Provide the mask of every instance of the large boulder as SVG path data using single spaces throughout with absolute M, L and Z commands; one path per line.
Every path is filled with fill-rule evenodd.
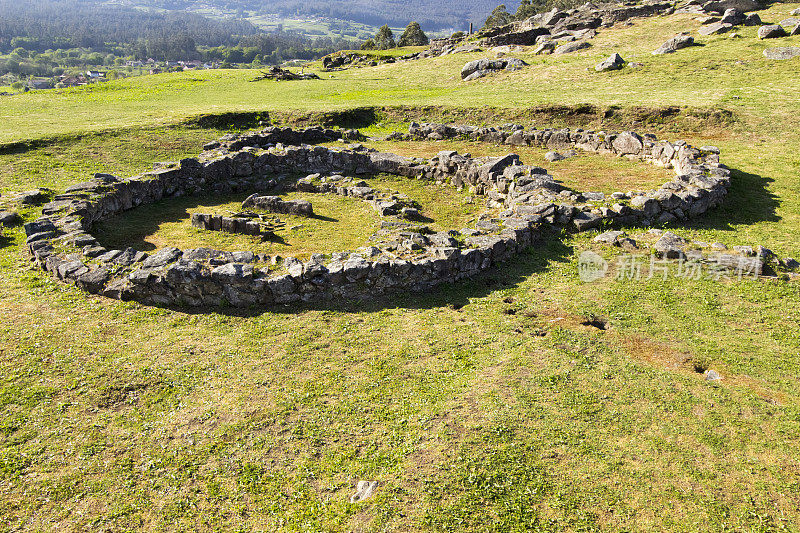
M 703 6 L 705 11 L 708 12 L 724 13 L 727 9 L 737 9 L 743 12 L 755 11 L 763 9 L 765 6 L 760 0 L 719 0 L 707 3 Z
M 777 38 L 786 36 L 788 35 L 784 28 L 777 24 L 772 25 L 766 25 L 759 28 L 758 33 L 758 37 L 761 39 Z
M 769 59 L 778 60 L 784 60 L 791 59 L 795 57 L 800 57 L 800 47 L 778 47 L 772 48 L 765 49 L 763 53 L 765 57 Z
M 670 39 L 663 44 L 651 54 L 656 55 L 673 53 L 680 49 L 681 49 L 694 45 L 694 38 L 688 34 L 682 33 Z
M 595 66 L 595 70 L 599 72 L 622 69 L 625 65 L 625 61 L 618 53 L 614 53 L 599 64 Z

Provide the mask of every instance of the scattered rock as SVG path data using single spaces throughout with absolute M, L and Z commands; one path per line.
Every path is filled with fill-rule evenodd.
M 527 66 L 527 63 L 517 58 L 512 58 L 490 59 L 486 58 L 468 62 L 462 68 L 461 75 L 462 81 L 470 81 L 502 70 L 515 71 Z
M 763 9 L 766 6 L 759 0 L 719 0 L 704 4 L 703 7 L 706 12 L 713 12 L 722 13 L 729 9 L 737 9 L 744 12 L 754 11 Z
M 639 248 L 635 240 L 629 237 L 623 237 L 618 240 L 616 244 L 625 250 L 629 252 L 633 252 L 638 250 Z
M 764 50 L 763 53 L 766 58 L 776 60 L 785 60 L 800 56 L 800 47 L 777 47 L 775 48 L 769 48 Z
M 621 231 L 608 231 L 601 234 L 594 238 L 594 241 L 597 242 L 607 244 L 617 244 L 619 239 L 625 236 L 625 233 Z
M 733 26 L 737 26 L 743 24 L 745 21 L 746 16 L 743 12 L 735 8 L 732 8 L 725 11 L 721 20 L 720 19 L 720 23 L 730 24 Z
M 24 205 L 37 205 L 45 201 L 51 191 L 48 189 L 39 188 L 22 192 L 17 194 L 12 197 L 13 200 Z
M 755 13 L 751 13 L 746 16 L 744 22 L 744 26 L 760 26 L 763 24 L 761 19 L 759 15 Z
M 550 40 L 540 43 L 536 48 L 533 53 L 538 55 L 543 53 L 550 54 L 555 50 L 557 42 Z
M 759 39 L 766 39 L 783 37 L 788 35 L 782 26 L 775 24 L 771 25 L 761 26 L 758 31 L 758 35 Z
M 554 49 L 553 55 L 561 55 L 571 53 L 591 47 L 591 44 L 585 41 L 574 41 L 562 45 Z
M 405 207 L 401 209 L 401 216 L 406 219 L 413 220 L 417 220 L 421 217 L 418 209 L 409 207 Z
M 350 503 L 357 503 L 365 500 L 371 497 L 375 492 L 378 486 L 378 481 L 362 481 L 357 482 L 356 493 L 350 497 Z
M 788 30 L 791 29 L 795 28 L 799 23 L 800 25 L 800 20 L 799 18 L 795 18 L 791 17 L 793 18 L 789 18 L 779 21 L 779 25 Z
M 789 257 L 782 259 L 782 263 L 785 268 L 792 271 L 797 270 L 800 266 L 800 262 L 799 262 L 793 258 Z
M 707 36 L 724 33 L 730 30 L 733 26 L 732 24 L 720 22 L 715 22 L 717 23 L 710 24 L 700 29 L 698 32 L 701 35 Z
M 684 256 L 682 248 L 686 242 L 685 240 L 672 232 L 667 231 L 663 233 L 653 247 L 656 252 L 661 256 L 670 259 L 677 259 Z
M 15 224 L 19 221 L 19 217 L 17 213 L 12 211 L 0 211 L 0 226 L 5 226 L 7 227 Z
M 545 159 L 550 162 L 554 162 L 566 159 L 567 158 L 563 155 L 559 153 L 554 151 L 550 151 L 545 154 Z
M 722 376 L 719 373 L 714 370 L 707 370 L 705 373 L 705 380 L 708 381 L 717 381 L 722 380 Z
M 651 54 L 657 55 L 673 53 L 680 49 L 682 49 L 694 45 L 694 38 L 688 34 L 682 33 L 670 39 L 663 44 Z
M 599 72 L 622 69 L 625 65 L 625 61 L 618 53 L 614 53 L 599 64 L 595 66 L 595 70 Z
M 582 212 L 573 217 L 573 224 L 579 232 L 599 226 L 602 220 L 602 216 L 588 212 Z

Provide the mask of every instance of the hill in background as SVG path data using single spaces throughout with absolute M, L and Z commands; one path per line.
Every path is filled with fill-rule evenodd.
M 497 4 L 497 0 L 446 0 L 442 1 L 428 0 L 332 0 L 324 1 L 274 0 L 210 0 L 206 1 L 188 0 L 134 0 L 129 4 L 169 10 L 185 10 L 203 13 L 215 11 L 219 14 L 232 15 L 242 18 L 271 14 L 286 18 L 319 17 L 379 26 L 387 24 L 393 27 L 405 27 L 411 19 L 419 22 L 423 29 L 431 31 L 450 29 L 467 29 L 471 21 L 480 25 Z M 519 1 L 506 2 L 508 10 L 516 10 Z M 92 0 L 96 3 L 108 3 L 102 1 Z

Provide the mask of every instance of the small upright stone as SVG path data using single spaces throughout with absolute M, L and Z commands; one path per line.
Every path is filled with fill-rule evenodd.
M 625 61 L 618 53 L 614 53 L 594 67 L 597 72 L 601 72 L 621 69 L 625 66 Z

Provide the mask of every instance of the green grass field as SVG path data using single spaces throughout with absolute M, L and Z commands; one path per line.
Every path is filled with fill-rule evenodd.
M 23 230 L 17 225 L 0 236 L 0 531 L 594 531 L 800 531 L 800 284 L 785 279 L 731 280 L 660 278 L 580 283 L 576 256 L 589 248 L 613 260 L 622 253 L 591 242 L 595 234 L 554 236 L 501 266 L 471 280 L 423 294 L 246 311 L 161 309 L 90 296 L 33 268 L 25 251 Z M 742 28 L 740 37 L 699 38 L 702 45 L 663 57 L 648 54 L 675 32 L 699 28 L 689 16 L 675 15 L 602 31 L 587 51 L 563 58 L 520 54 L 531 67 L 465 84 L 457 78 L 462 64 L 480 53 L 331 73 L 318 82 L 249 83 L 252 71 L 216 71 L 148 76 L 85 89 L 33 92 L 0 100 L 0 205 L 9 205 L 9 193 L 39 186 L 59 191 L 99 171 L 128 176 L 200 151 L 204 143 L 227 132 L 197 125 L 198 114 L 269 111 L 280 123 L 309 121 L 308 115 L 371 107 L 354 115 L 367 134 L 379 135 L 427 118 L 477 124 L 521 123 L 624 128 L 721 148 L 723 162 L 733 169 L 732 187 L 724 204 L 700 219 L 670 229 L 684 236 L 731 245 L 764 245 L 782 256 L 800 257 L 800 115 L 798 61 L 768 62 L 761 53 L 766 46 L 800 45 L 800 36 L 758 42 L 754 28 Z M 194 209 L 235 209 L 239 197 L 182 199 L 132 211 L 102 226 L 104 239 L 149 248 L 163 244 L 253 247 L 246 237 L 199 236 L 186 222 Z M 608 191 L 662 184 L 666 171 L 626 160 L 584 155 L 555 164 L 543 164 L 541 149 L 519 150 L 523 162 L 543 165 L 571 186 Z M 376 220 L 370 206 L 332 197 L 319 205 L 326 218 L 355 222 L 358 227 L 320 220 L 319 231 L 285 237 L 299 251 L 361 244 Z M 418 182 L 378 177 L 371 185 L 411 195 L 442 226 L 457 227 L 481 210 L 459 193 Z M 367 145 L 417 156 L 452 148 L 478 155 L 505 153 L 508 149 L 480 143 L 372 143 Z M 613 51 L 643 66 L 605 74 L 585 70 Z M 358 480 L 379 480 L 377 495 L 357 505 L 348 501 Z M 778 4 L 760 14 L 766 22 L 781 20 L 800 4 Z M 701 372 L 710 367 L 724 376 L 721 382 L 706 382 Z M 585 324 L 597 316 L 609 321 L 606 331 Z M 579 114 L 578 104 L 597 105 L 599 113 Z M 20 211 L 27 221 L 38 217 L 38 207 Z

